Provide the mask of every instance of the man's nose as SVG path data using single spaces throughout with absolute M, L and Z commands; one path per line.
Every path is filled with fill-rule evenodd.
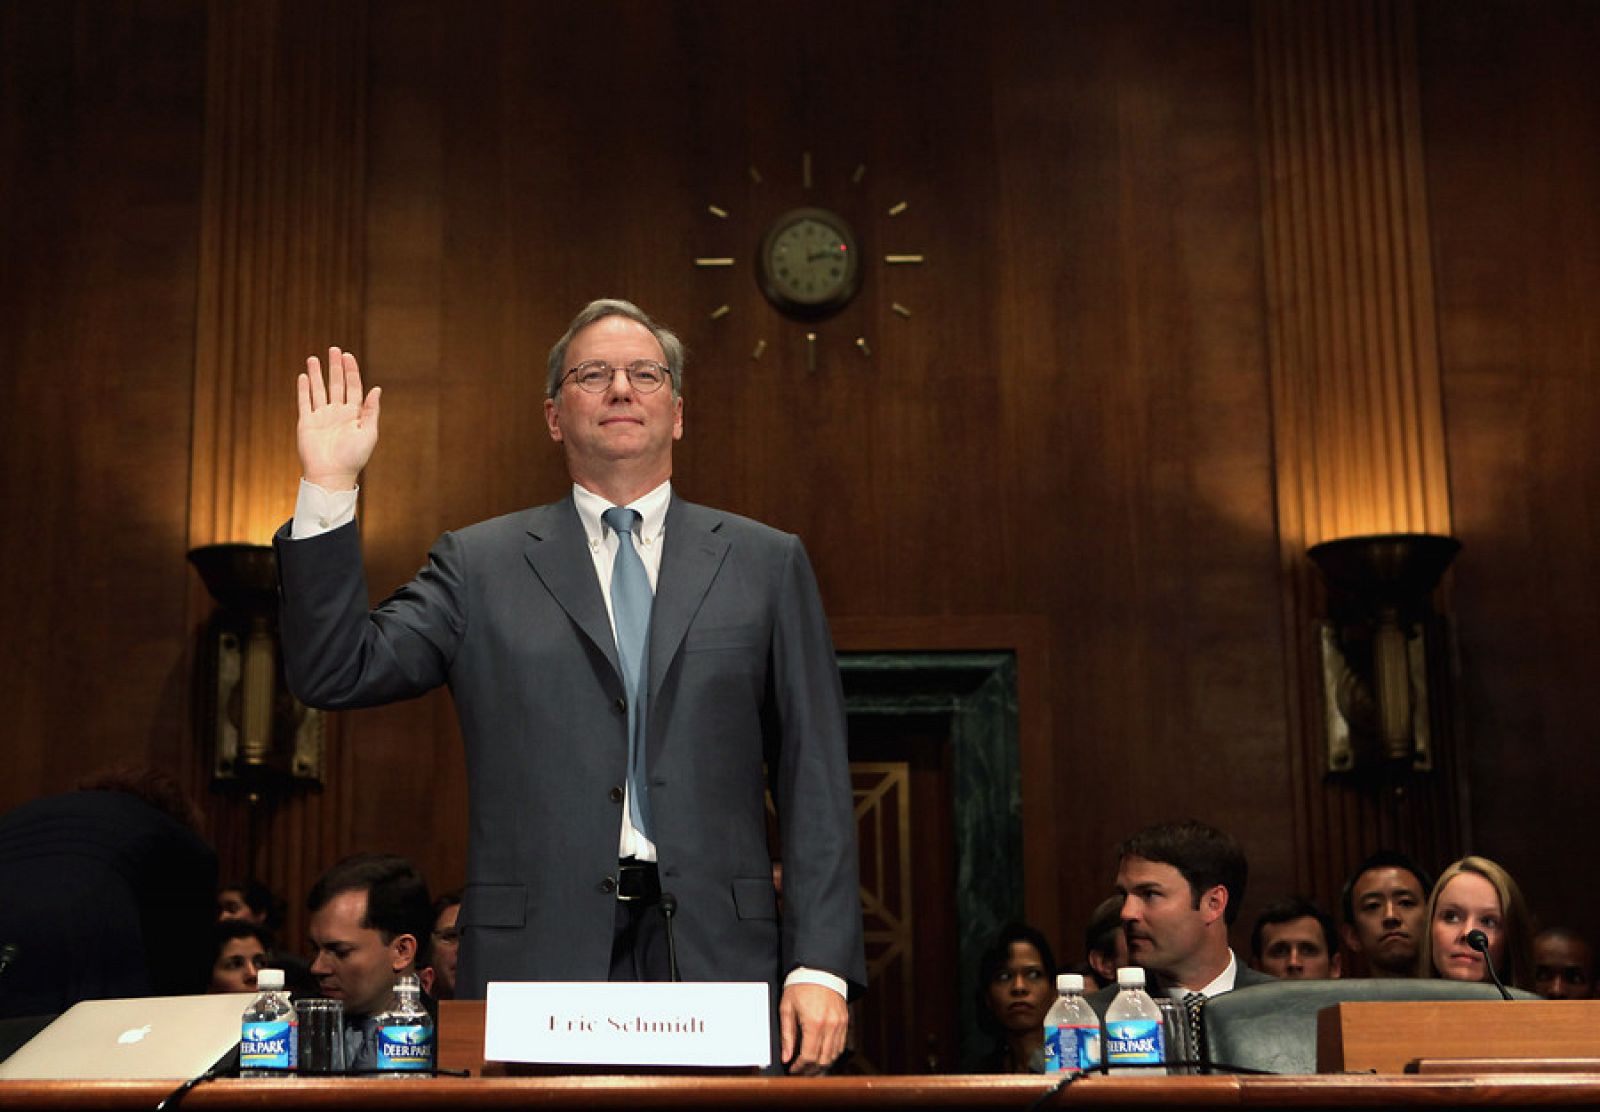
M 610 367 L 610 379 L 606 393 L 608 397 L 631 397 L 635 393 L 632 382 L 626 367 Z
M 325 954 L 319 953 L 311 964 L 310 969 L 311 973 L 318 976 L 328 976 L 332 971 Z

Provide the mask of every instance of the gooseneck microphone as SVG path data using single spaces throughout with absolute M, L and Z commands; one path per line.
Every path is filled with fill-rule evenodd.
M 670 981 L 675 982 L 681 981 L 678 964 L 673 927 L 673 921 L 677 908 L 675 896 L 669 892 L 662 892 L 659 898 L 659 904 L 665 923 Z
M 1487 937 L 1483 931 L 1475 929 L 1468 932 L 1465 939 L 1469 947 L 1482 954 L 1490 977 L 1503 998 L 1508 1001 L 1514 999 L 1502 982 L 1489 951 L 1489 945 Z

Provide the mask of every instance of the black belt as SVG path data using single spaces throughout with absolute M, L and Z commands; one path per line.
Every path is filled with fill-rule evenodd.
M 653 903 L 659 900 L 661 892 L 658 869 L 655 862 L 638 860 L 630 857 L 620 860 L 617 881 L 617 897 L 620 901 Z

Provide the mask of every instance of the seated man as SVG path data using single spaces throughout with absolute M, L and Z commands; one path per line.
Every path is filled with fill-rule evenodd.
M 178 784 L 154 769 L 121 769 L 98 775 L 73 792 L 34 799 L 0 815 L 0 944 L 9 945 L 11 957 L 0 985 L 0 1018 L 55 1014 L 85 999 L 202 993 L 209 982 L 214 952 L 213 900 L 217 873 L 217 855 L 200 834 L 200 814 Z
M 1145 968 L 1151 995 L 1166 992 L 1186 1010 L 1197 1055 L 1205 1056 L 1200 1010 L 1205 1000 L 1239 987 L 1272 981 L 1271 977 L 1240 964 L 1229 945 L 1228 930 L 1243 900 L 1248 870 L 1245 854 L 1230 836 L 1198 820 L 1162 823 L 1138 832 L 1118 847 L 1119 865 L 1114 889 L 1122 895 L 1121 918 L 1131 963 Z M 1089 1002 L 1102 1017 L 1118 991 L 1114 986 L 1089 995 Z
M 421 971 L 422 988 L 437 1000 L 454 999 L 455 995 L 460 943 L 458 920 L 462 896 L 461 890 L 454 890 L 438 897 L 433 904 L 434 918 L 430 941 L 431 963 Z
M 399 978 L 425 964 L 433 915 L 425 881 L 406 858 L 383 854 L 357 854 L 341 860 L 322 875 L 308 894 L 309 928 L 315 955 L 311 968 L 325 997 L 344 1001 L 347 1055 L 351 1072 L 376 1068 L 378 1038 L 373 1018 L 389 1007 Z
M 1342 956 L 1339 952 L 1336 928 L 1333 919 L 1303 897 L 1293 896 L 1272 903 L 1259 915 L 1252 932 L 1252 968 L 1282 979 L 1338 979 L 1341 974 Z
M 1593 951 L 1587 940 L 1570 927 L 1556 926 L 1540 932 L 1533 940 L 1534 986 L 1537 993 L 1546 999 L 1590 999 L 1594 994 L 1594 977 L 1595 967 Z
M 1380 978 L 1402 978 L 1418 976 L 1418 952 L 1426 925 L 1426 903 L 1433 879 L 1402 853 L 1382 849 L 1359 864 L 1341 893 L 1344 944 L 1365 968 L 1365 975 Z M 1352 969 L 1350 976 L 1361 975 Z
M 1128 963 L 1128 951 L 1120 917 L 1123 897 L 1112 896 L 1097 905 L 1085 929 L 1085 951 L 1087 964 L 1091 967 L 1099 987 L 1115 986 L 1116 982 L 1116 970 Z

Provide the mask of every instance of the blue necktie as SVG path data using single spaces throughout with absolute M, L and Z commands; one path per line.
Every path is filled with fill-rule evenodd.
M 618 536 L 618 548 L 614 559 L 610 589 L 618 652 L 628 696 L 628 723 L 629 737 L 627 784 L 631 824 L 645 837 L 650 837 L 647 786 L 644 771 L 647 679 L 646 654 L 653 596 L 647 574 L 633 543 L 633 528 L 640 515 L 631 508 L 613 507 L 603 512 L 602 519 Z

